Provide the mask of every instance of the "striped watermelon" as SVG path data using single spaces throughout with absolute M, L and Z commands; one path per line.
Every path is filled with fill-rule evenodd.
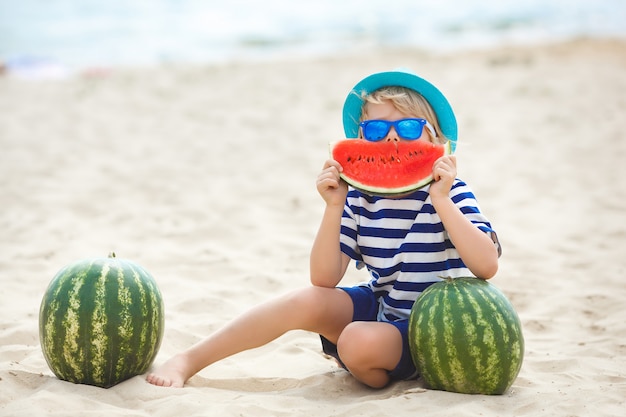
M 433 389 L 472 394 L 502 394 L 510 387 L 520 371 L 524 352 L 524 341 L 520 322 L 516 312 L 502 292 L 485 280 L 466 277 L 453 279 L 449 278 L 428 287 L 415 302 L 409 320 L 409 339 L 412 357 L 427 386 Z
M 162 339 L 164 326 L 164 309 L 161 294 L 153 277 L 142 267 L 130 261 L 116 258 L 113 253 L 108 257 L 76 261 L 59 271 L 53 279 L 43 297 L 39 315 L 39 333 L 44 356 L 50 368 L 59 379 L 107 388 L 146 371 L 156 356 Z

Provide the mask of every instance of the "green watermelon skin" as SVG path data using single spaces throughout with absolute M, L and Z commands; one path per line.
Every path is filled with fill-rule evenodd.
M 431 389 L 470 394 L 502 394 L 508 390 L 520 371 L 524 354 L 524 342 L 520 320 L 512 305 L 499 289 L 486 281 L 471 277 L 449 278 L 428 287 L 415 302 L 409 321 L 409 340 L 412 357 L 426 384 Z
M 161 294 L 154 279 L 145 269 L 131 261 L 111 257 L 82 260 L 72 263 L 58 272 L 49 285 L 42 299 L 39 316 L 39 332 L 41 345 L 44 356 L 53 373 L 61 380 L 107 388 L 134 376 L 144 373 L 153 362 L 160 346 L 164 329 L 164 308 Z

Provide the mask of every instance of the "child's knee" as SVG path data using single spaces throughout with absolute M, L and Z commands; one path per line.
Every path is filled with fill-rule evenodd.
M 327 337 L 331 340 L 337 340 L 338 335 L 343 329 L 352 319 L 353 309 L 352 303 L 350 297 L 342 290 L 335 288 L 316 287 L 314 286 L 293 291 L 287 295 L 284 301 L 287 308 L 285 310 L 286 319 L 292 319 L 297 320 L 299 328 L 315 332 L 323 335 Z
M 324 298 L 321 289 L 317 287 L 306 287 L 308 288 L 299 289 L 287 294 L 285 301 L 289 310 L 289 314 L 299 317 L 304 322 L 305 326 L 307 322 L 313 323 L 322 319 Z
M 358 369 L 362 370 L 378 368 L 383 368 L 389 370 L 393 369 L 399 361 L 402 353 L 402 337 L 399 331 L 393 326 L 387 323 L 367 322 L 362 321 L 350 323 L 341 334 L 337 343 L 337 350 L 340 358 L 351 371 Z
M 341 359 L 348 367 L 360 365 L 362 363 L 366 363 L 370 360 L 373 346 L 375 346 L 376 338 L 375 334 L 366 326 L 366 322 L 351 322 L 342 332 L 337 343 L 337 347 L 338 353 Z

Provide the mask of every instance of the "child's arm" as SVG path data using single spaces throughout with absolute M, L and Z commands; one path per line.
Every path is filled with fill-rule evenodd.
M 312 285 L 326 287 L 335 287 L 343 277 L 349 262 L 349 257 L 340 251 L 340 234 L 341 222 L 347 191 L 347 184 L 340 179 L 339 173 L 342 168 L 336 161 L 330 160 L 325 163 L 323 170 L 317 180 L 317 190 L 326 202 L 326 206 L 320 226 L 311 251 L 310 260 L 310 277 Z
M 430 192 L 432 203 L 461 258 L 465 264 L 477 277 L 485 279 L 491 278 L 496 274 L 498 267 L 498 251 L 490 236 L 479 229 L 466 218 L 450 198 L 449 193 L 453 182 L 456 176 L 456 158 L 452 156 L 440 158 L 433 167 L 433 174 L 436 182 L 431 185 Z

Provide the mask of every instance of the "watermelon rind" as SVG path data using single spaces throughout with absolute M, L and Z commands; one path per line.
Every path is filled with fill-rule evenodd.
M 45 359 L 53 373 L 61 380 L 107 388 L 147 371 L 157 355 L 164 333 L 164 310 L 162 296 L 156 282 L 149 272 L 136 263 L 118 258 L 111 257 L 79 260 L 60 270 L 51 281 L 42 299 L 39 315 L 39 331 L 41 346 Z
M 418 298 L 413 306 L 409 321 L 409 342 L 412 358 L 428 388 L 468 394 L 503 394 L 510 388 L 521 369 L 524 353 L 524 341 L 520 320 L 513 306 L 499 289 L 485 280 L 472 277 L 449 278 L 428 287 Z
M 380 196 L 387 196 L 391 197 L 396 196 L 400 196 L 420 189 L 430 184 L 434 180 L 431 169 L 431 173 L 418 180 L 403 186 L 395 186 L 391 187 L 385 186 L 378 186 L 371 184 L 367 184 L 361 181 L 357 178 L 349 175 L 344 172 L 340 172 L 340 177 L 347 183 L 354 188 L 369 195 Z M 345 139 L 343 140 L 329 143 L 330 156 L 333 157 L 333 151 L 336 146 L 347 141 L 361 141 L 364 139 Z M 452 154 L 451 142 L 447 141 L 445 144 L 441 145 L 443 151 L 441 156 Z

